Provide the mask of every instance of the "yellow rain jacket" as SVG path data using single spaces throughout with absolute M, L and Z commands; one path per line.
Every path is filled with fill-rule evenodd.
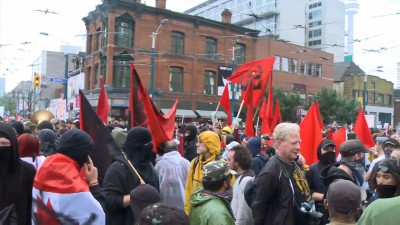
M 198 156 L 198 162 L 195 169 L 194 166 L 197 157 L 192 160 L 190 166 L 186 183 L 185 194 L 185 202 L 184 209 L 187 215 L 189 214 L 190 210 L 190 200 L 191 196 L 198 188 L 202 187 L 202 183 L 203 173 L 202 175 L 203 166 L 210 162 L 215 161 L 218 154 L 220 154 L 220 139 L 217 133 L 210 131 L 205 131 L 200 134 L 198 139 L 206 145 L 208 149 L 211 154 L 211 157 L 204 161 L 204 155 L 202 154 Z M 231 184 L 233 184 L 235 180 L 232 175 L 233 183 L 231 180 Z M 221 160 L 225 160 L 222 157 Z

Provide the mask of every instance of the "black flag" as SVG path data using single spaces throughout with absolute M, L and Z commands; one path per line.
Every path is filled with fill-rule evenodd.
M 103 122 L 98 116 L 81 90 L 79 91 L 80 103 L 80 129 L 88 133 L 93 140 L 94 141 L 94 145 L 89 154 L 93 162 L 94 166 L 96 166 L 98 170 L 99 180 L 100 184 L 103 179 L 108 167 L 111 164 L 113 157 L 121 153 L 121 149 L 117 144 L 115 140 L 105 126 Z

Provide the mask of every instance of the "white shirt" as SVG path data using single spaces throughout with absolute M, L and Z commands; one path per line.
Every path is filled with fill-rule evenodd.
M 244 196 L 244 190 L 247 183 L 249 181 L 254 179 L 253 177 L 247 176 L 245 177 L 241 180 L 242 175 L 240 175 L 236 180 L 233 186 L 233 197 L 231 202 L 231 206 L 234 216 L 236 220 L 234 225 L 252 225 L 254 224 L 253 220 L 252 211 L 251 209 L 246 202 Z M 240 180 L 240 185 L 239 183 Z

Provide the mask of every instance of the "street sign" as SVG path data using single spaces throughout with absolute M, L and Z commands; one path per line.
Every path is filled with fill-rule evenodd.
M 66 78 L 50 78 L 50 81 L 53 82 L 64 83 L 68 83 L 68 79 Z

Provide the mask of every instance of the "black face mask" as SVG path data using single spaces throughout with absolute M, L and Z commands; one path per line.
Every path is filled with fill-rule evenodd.
M 152 155 L 153 145 L 154 144 L 150 143 L 149 144 L 136 147 L 133 149 L 129 150 L 125 150 L 125 152 L 127 156 L 130 161 L 134 162 L 135 165 L 140 167 L 141 166 L 146 166 L 151 161 Z
M 391 154 L 393 150 L 394 149 L 384 149 L 384 154 L 386 159 L 389 159 Z
M 396 191 L 396 186 L 390 185 L 377 185 L 377 192 L 380 198 L 389 198 L 394 197 L 394 195 Z
M 336 156 L 335 152 L 329 151 L 325 153 L 320 156 L 320 161 L 325 164 L 334 164 L 336 160 L 335 161 Z
M 8 172 L 11 162 L 13 155 L 13 150 L 12 146 L 4 146 L 0 147 L 0 174 L 1 176 L 5 176 Z

